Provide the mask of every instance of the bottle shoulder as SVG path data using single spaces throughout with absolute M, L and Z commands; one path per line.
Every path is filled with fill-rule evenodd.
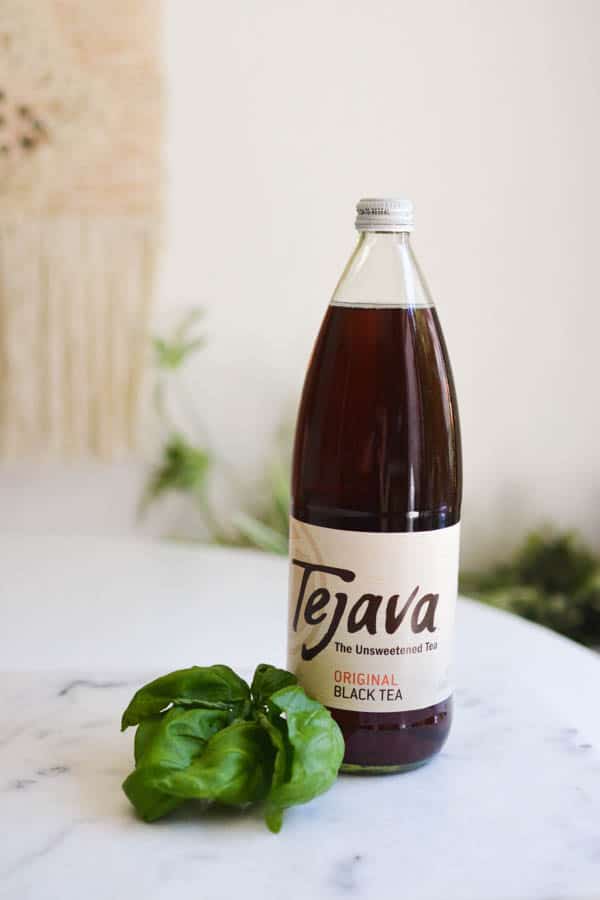
M 432 297 L 409 240 L 409 235 L 404 233 L 394 233 L 382 235 L 378 233 L 366 233 L 361 236 L 341 276 L 333 294 L 331 302 L 336 305 L 350 305 L 363 307 L 380 306 L 407 308 L 428 308 L 434 305 Z

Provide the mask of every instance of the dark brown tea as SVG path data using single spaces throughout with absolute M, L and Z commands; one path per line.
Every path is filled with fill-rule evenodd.
M 461 499 L 461 450 L 456 398 L 447 351 L 436 311 L 409 244 L 413 210 L 402 200 L 366 200 L 358 204 L 360 241 L 339 283 L 320 330 L 305 381 L 298 418 L 293 463 L 290 535 L 290 615 L 287 661 L 307 691 L 329 707 L 346 740 L 346 771 L 395 771 L 421 764 L 441 748 L 449 732 L 452 710 L 450 673 L 458 564 L 458 540 Z
M 302 522 L 329 528 L 363 532 L 415 532 L 444 528 L 459 522 L 461 495 L 461 458 L 455 394 L 447 353 L 435 308 L 362 308 L 330 305 L 318 338 L 304 388 L 297 425 L 292 483 L 292 516 Z M 386 713 L 331 709 L 346 738 L 346 764 L 381 767 L 419 763 L 439 750 L 448 735 L 452 710 L 451 697 L 424 709 Z

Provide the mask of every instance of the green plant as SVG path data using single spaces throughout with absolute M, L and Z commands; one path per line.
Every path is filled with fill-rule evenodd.
M 548 530 L 530 533 L 512 560 L 481 572 L 461 574 L 460 585 L 462 592 L 483 602 L 508 610 L 552 629 L 579 642 L 590 645 L 600 644 L 600 561 L 571 533 L 558 533 Z
M 229 522 L 221 522 L 210 501 L 210 480 L 219 467 L 219 462 L 204 441 L 200 445 L 185 437 L 172 421 L 166 400 L 167 386 L 182 368 L 206 343 L 206 336 L 196 334 L 196 329 L 203 316 L 202 310 L 194 309 L 186 315 L 170 335 L 153 339 L 155 380 L 153 395 L 155 412 L 164 437 L 161 459 L 151 472 L 139 503 L 139 512 L 142 516 L 153 503 L 169 493 L 179 493 L 189 498 L 201 515 L 209 542 L 228 546 L 253 547 L 273 553 L 286 554 L 288 545 L 289 487 L 289 461 L 291 453 L 291 431 L 288 426 L 281 428 L 276 439 L 273 456 L 268 466 L 261 493 L 261 500 L 253 508 L 235 513 Z
M 195 334 L 195 330 L 204 315 L 201 309 L 194 309 L 187 313 L 169 336 L 153 339 L 155 381 L 153 391 L 154 410 L 161 430 L 165 437 L 161 460 L 152 470 L 145 486 L 138 508 L 139 514 L 143 515 L 151 504 L 167 493 L 176 492 L 192 497 L 206 519 L 213 523 L 207 494 L 209 475 L 215 461 L 207 446 L 195 445 L 182 434 L 172 421 L 166 401 L 168 382 L 206 342 L 206 336 Z
M 208 450 L 192 446 L 181 434 L 175 433 L 168 438 L 164 448 L 162 462 L 153 470 L 145 488 L 140 507 L 142 512 L 154 501 L 162 495 L 170 491 L 174 491 L 194 496 L 196 500 L 202 504 L 206 503 L 206 494 L 207 478 L 212 461 Z
M 264 804 L 265 820 L 271 831 L 278 832 L 281 828 L 284 810 L 290 806 L 305 803 L 329 789 L 337 777 L 344 753 L 344 742 L 339 728 L 325 708 L 304 693 L 293 674 L 262 663 L 255 671 L 251 687 L 227 666 L 194 667 L 174 672 L 153 681 L 137 691 L 122 717 L 122 730 L 137 724 L 134 748 L 135 768 L 123 783 L 123 790 L 140 816 L 150 822 L 162 817 L 189 799 L 231 806 L 244 806 L 259 802 Z

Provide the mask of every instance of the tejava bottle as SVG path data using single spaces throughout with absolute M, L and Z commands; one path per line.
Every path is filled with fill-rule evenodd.
M 329 708 L 344 733 L 346 746 L 345 771 L 397 771 L 423 764 L 443 746 L 450 728 L 452 709 L 450 672 L 457 587 L 462 480 L 460 435 L 455 391 L 446 347 L 434 304 L 410 245 L 414 214 L 409 200 L 395 199 L 362 199 L 357 206 L 358 243 L 340 279 L 321 326 L 305 380 L 297 423 L 293 462 L 290 534 L 290 580 L 288 665 L 308 692 Z

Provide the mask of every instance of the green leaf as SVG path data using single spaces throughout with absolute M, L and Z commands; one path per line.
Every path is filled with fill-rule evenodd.
M 187 767 L 193 758 L 199 754 L 213 734 L 229 725 L 233 715 L 230 710 L 200 708 L 184 709 L 175 707 L 160 716 L 145 720 L 137 729 L 135 746 L 135 760 L 138 767 L 157 765 L 178 769 Z
M 239 716 L 245 716 L 250 704 L 250 693 L 248 685 L 229 667 L 222 665 L 214 665 L 207 667 L 193 667 L 173 672 L 149 683 L 137 691 L 122 717 L 122 730 L 157 715 L 171 705 L 180 706 L 195 706 L 207 709 L 216 709 L 229 710 Z
M 194 309 L 184 317 L 170 339 L 160 338 L 153 338 L 153 345 L 157 366 L 161 369 L 176 370 L 195 352 L 206 344 L 205 337 L 188 337 L 191 330 L 203 315 L 203 311 L 199 309 Z
M 170 795 L 157 786 L 161 778 L 170 771 L 187 768 L 195 757 L 202 753 L 212 735 L 227 726 L 231 718 L 230 711 L 207 709 L 184 709 L 174 708 L 162 716 L 145 720 L 137 729 L 135 744 L 136 770 L 123 782 L 123 790 L 140 816 L 147 821 L 152 821 L 163 816 L 182 803 L 181 797 Z
M 555 535 L 543 533 L 530 534 L 518 555 L 515 564 L 520 582 L 541 588 L 548 593 L 570 593 L 580 588 L 599 566 L 593 555 L 579 544 L 574 535 L 570 533 Z
M 183 803 L 183 798 L 169 795 L 155 787 L 155 783 L 163 773 L 161 767 L 153 767 L 137 768 L 123 781 L 122 789 L 140 817 L 147 822 L 151 822 L 163 817 L 178 807 Z
M 152 743 L 157 736 L 161 726 L 169 713 L 153 716 L 144 720 L 137 727 L 134 740 L 134 759 L 137 766 Z
M 271 696 L 269 702 L 271 709 L 285 716 L 288 743 L 275 739 L 273 729 L 269 730 L 269 735 L 277 755 L 288 754 L 286 761 L 277 758 L 275 766 L 279 778 L 274 778 L 266 803 L 265 817 L 267 824 L 272 831 L 278 831 L 281 826 L 283 811 L 290 806 L 307 802 L 330 788 L 335 781 L 344 756 L 344 740 L 340 730 L 328 711 L 319 703 L 308 697 L 297 684 L 282 689 Z M 281 780 L 281 773 L 286 771 L 290 774 Z
M 198 492 L 204 489 L 211 462 L 210 454 L 206 450 L 192 446 L 182 435 L 174 434 L 169 440 L 165 448 L 162 462 L 155 468 L 150 477 L 140 506 L 144 507 L 163 494 L 170 491 L 187 492 Z
M 282 784 L 290 778 L 291 772 L 292 749 L 288 738 L 285 720 L 276 716 L 270 717 L 264 712 L 257 712 L 257 720 L 268 735 L 275 753 L 273 772 L 270 794 L 274 793 Z M 283 819 L 283 807 L 268 800 L 265 809 L 265 821 L 269 829 L 274 833 L 278 833 L 282 827 Z
M 258 707 L 263 706 L 274 693 L 283 688 L 297 683 L 297 679 L 295 675 L 285 670 L 264 663 L 258 665 L 254 674 L 251 686 L 251 691 L 254 702 Z
M 194 760 L 186 769 L 165 773 L 156 780 L 156 788 L 175 797 L 197 799 L 230 805 L 243 806 L 262 799 L 268 791 L 273 768 L 274 752 L 268 736 L 258 723 L 246 721 L 238 721 L 216 733 L 209 741 L 202 755 Z
M 478 600 L 512 612 L 585 644 L 597 644 L 600 640 L 600 560 L 582 544 L 577 536 L 571 533 L 555 533 L 550 529 L 530 533 L 512 561 L 501 563 L 481 572 L 461 573 L 460 583 L 461 591 Z

